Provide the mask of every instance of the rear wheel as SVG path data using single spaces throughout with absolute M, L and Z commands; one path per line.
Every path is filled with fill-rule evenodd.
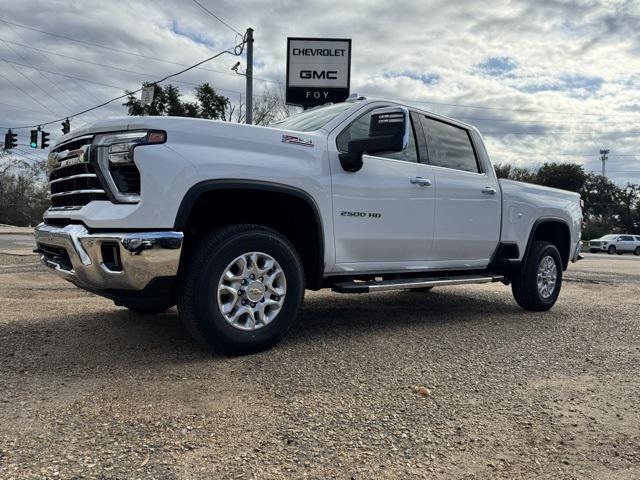
M 526 260 L 512 279 L 512 292 L 517 303 L 526 310 L 539 311 L 549 310 L 556 302 L 561 288 L 562 278 L 562 260 L 556 247 L 548 241 L 534 241 Z
M 178 301 L 178 307 L 181 319 L 192 335 L 219 353 L 235 355 L 251 353 L 269 348 L 282 339 L 289 329 L 302 303 L 304 292 L 304 276 L 302 264 L 296 251 L 287 239 L 273 230 L 256 225 L 232 225 L 220 229 L 204 237 L 194 248 L 190 255 Z
M 608 248 L 607 253 L 610 255 L 612 255 L 616 253 L 616 247 L 614 245 L 610 245 Z
M 639 247 L 635 247 L 637 248 L 634 250 L 634 255 L 639 256 L 640 256 L 640 246 Z

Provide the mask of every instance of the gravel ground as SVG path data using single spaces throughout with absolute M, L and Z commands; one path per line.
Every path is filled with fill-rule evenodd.
M 136 315 L 71 286 L 36 266 L 34 255 L 0 255 L 0 478 L 200 479 L 219 478 L 433 478 L 640 479 L 640 258 L 592 256 L 570 267 L 559 302 L 550 313 L 530 313 L 520 310 L 502 284 L 434 289 L 431 293 L 394 292 L 355 296 L 309 291 L 303 314 L 285 342 L 269 352 L 238 358 L 215 357 L 194 344 L 180 326 L 175 309 L 157 317 Z

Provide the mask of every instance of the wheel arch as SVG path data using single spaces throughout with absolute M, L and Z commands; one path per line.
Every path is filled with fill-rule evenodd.
M 253 223 L 262 224 L 278 231 L 292 242 L 301 256 L 305 270 L 307 288 L 314 289 L 321 288 L 324 269 L 324 258 L 325 252 L 323 223 L 319 208 L 313 197 L 306 191 L 296 187 L 271 182 L 239 179 L 217 179 L 203 181 L 192 186 L 183 197 L 174 221 L 174 229 L 185 232 L 185 240 L 198 221 L 202 221 L 202 212 L 209 207 L 206 226 L 214 227 L 222 222 L 229 224 L 225 215 L 216 215 L 215 210 L 209 208 L 225 194 L 232 191 L 238 196 L 244 195 L 245 200 L 249 198 L 256 201 L 273 202 L 284 209 L 285 216 L 276 213 L 270 215 L 251 212 L 247 209 L 237 216 L 239 221 L 234 223 Z M 299 218 L 289 218 L 289 214 L 296 215 Z
M 559 252 L 562 260 L 563 270 L 567 269 L 570 260 L 571 248 L 571 231 L 569 225 L 566 220 L 558 217 L 544 217 L 536 220 L 531 229 L 524 254 L 521 262 L 524 264 L 527 260 L 532 245 L 535 240 L 545 240 L 550 242 L 555 245 Z

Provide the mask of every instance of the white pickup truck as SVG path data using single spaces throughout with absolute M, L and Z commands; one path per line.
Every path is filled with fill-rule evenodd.
M 272 346 L 286 333 L 302 304 L 305 289 L 330 288 L 343 294 L 405 289 L 426 291 L 435 286 L 493 282 L 511 283 L 516 302 L 526 310 L 549 310 L 559 295 L 563 270 L 580 256 L 581 201 L 577 193 L 497 179 L 479 131 L 470 125 L 407 105 L 361 97 L 312 109 L 265 127 L 174 117 L 131 117 L 107 120 L 65 135 L 50 151 L 49 170 L 52 204 L 34 233 L 43 264 L 72 283 L 136 311 L 158 312 L 177 304 L 180 316 L 193 335 L 217 351 L 232 354 L 252 352 Z

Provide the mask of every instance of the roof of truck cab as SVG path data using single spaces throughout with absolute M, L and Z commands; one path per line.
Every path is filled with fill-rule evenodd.
M 449 117 L 444 115 L 433 112 L 416 103 L 402 101 L 381 97 L 360 97 L 357 99 L 351 100 L 347 100 L 347 102 L 351 102 L 355 105 L 365 106 L 374 103 L 384 103 L 403 106 L 413 110 L 416 110 L 430 117 L 468 129 L 472 129 L 479 134 L 481 134 L 477 127 L 468 123 L 464 122 L 453 117 Z

